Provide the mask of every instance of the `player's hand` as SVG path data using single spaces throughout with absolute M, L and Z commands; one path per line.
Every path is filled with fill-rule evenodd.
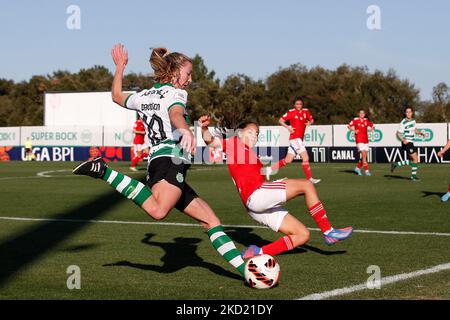
M 291 126 L 289 126 L 288 129 L 291 134 L 295 132 L 295 128 L 294 128 Z
M 355 134 L 358 134 L 359 133 L 359 129 L 355 129 Z
M 195 154 L 196 144 L 196 140 L 191 130 L 181 129 L 180 129 L 182 136 L 180 143 L 181 148 L 186 151 L 192 153 L 190 154 Z
M 437 155 L 439 156 L 437 157 L 443 157 L 444 155 L 445 154 L 441 151 L 439 151 Z
M 203 115 L 205 116 L 201 116 L 198 120 L 198 125 L 202 128 L 206 128 L 210 125 L 211 121 L 211 117 L 207 115 Z
M 125 68 L 128 62 L 128 53 L 127 51 L 121 43 L 114 45 L 114 46 L 111 51 L 111 54 L 114 62 L 117 67 Z
M 402 143 L 406 145 L 408 143 L 405 139 L 401 141 L 403 142 Z

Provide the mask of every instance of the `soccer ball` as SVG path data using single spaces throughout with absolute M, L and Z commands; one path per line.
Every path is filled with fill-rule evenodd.
M 245 265 L 245 280 L 248 285 L 253 288 L 260 289 L 265 289 L 274 287 L 278 282 L 280 274 L 280 267 L 276 259 L 271 256 L 267 254 L 263 254 L 254 257 L 248 260 Z

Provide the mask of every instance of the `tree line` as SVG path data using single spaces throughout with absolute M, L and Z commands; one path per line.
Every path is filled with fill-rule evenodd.
M 433 89 L 432 101 L 420 101 L 419 90 L 407 79 L 401 79 L 394 70 L 369 72 L 368 67 L 354 67 L 344 64 L 332 71 L 319 66 L 311 68 L 296 64 L 278 70 L 263 80 L 255 80 L 244 74 L 233 74 L 222 80 L 217 78 L 214 71 L 209 71 L 200 55 L 193 57 L 193 82 L 189 90 L 188 109 L 192 120 L 203 114 L 210 114 L 217 125 L 232 128 L 245 118 L 256 120 L 262 125 L 276 125 L 280 117 L 292 106 L 294 97 L 303 97 L 307 107 L 311 110 L 317 124 L 331 124 L 346 123 L 357 114 L 359 109 L 364 109 L 374 123 L 396 123 L 402 118 L 404 106 L 409 105 L 416 109 L 416 119 L 421 122 L 449 122 L 450 114 L 450 88 L 444 83 L 437 84 Z M 44 76 L 36 75 L 29 80 L 16 83 L 11 80 L 0 78 L 0 126 L 20 126 L 43 125 L 44 107 L 44 92 L 55 92 L 110 91 L 113 77 L 112 73 L 104 66 L 96 66 L 74 73 L 60 70 Z M 140 90 L 151 87 L 154 82 L 149 74 L 130 73 L 124 76 L 123 87 L 128 90 Z

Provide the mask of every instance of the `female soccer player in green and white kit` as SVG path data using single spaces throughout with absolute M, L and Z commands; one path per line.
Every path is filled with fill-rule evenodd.
M 397 136 L 402 142 L 402 149 L 408 152 L 410 160 L 400 161 L 396 163 L 391 163 L 391 173 L 396 169 L 394 168 L 400 167 L 406 165 L 410 165 L 412 171 L 411 180 L 416 181 L 420 180 L 417 176 L 418 166 L 418 157 L 416 148 L 413 143 L 415 135 L 416 134 L 424 136 L 425 134 L 416 129 L 416 122 L 413 116 L 413 108 L 409 106 L 405 108 L 405 117 L 400 123 L 399 128 L 397 132 Z
M 124 93 L 122 89 L 122 80 L 124 71 L 128 61 L 128 54 L 123 45 L 117 43 L 112 50 L 112 56 L 116 67 L 112 87 L 112 98 L 114 102 L 125 108 L 136 111 L 144 122 L 152 150 L 148 166 L 147 185 L 129 177 L 108 167 L 101 157 L 82 163 L 74 169 L 73 173 L 102 179 L 123 195 L 141 207 L 148 215 L 157 220 L 163 220 L 174 207 L 197 221 L 206 229 L 213 246 L 225 259 L 243 275 L 244 271 L 244 261 L 232 240 L 225 233 L 220 221 L 208 204 L 198 196 L 185 180 L 190 163 L 191 153 L 195 153 L 196 141 L 188 126 L 186 109 L 187 93 L 184 89 L 192 82 L 192 60 L 181 53 L 174 52 L 170 53 L 164 48 L 154 48 L 149 61 L 154 72 L 154 78 L 157 82 L 153 87 L 134 94 Z

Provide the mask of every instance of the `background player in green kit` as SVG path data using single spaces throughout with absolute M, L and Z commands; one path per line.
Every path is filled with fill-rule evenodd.
M 184 89 L 192 82 L 192 60 L 180 52 L 169 53 L 166 48 L 154 48 L 149 61 L 154 72 L 154 78 L 157 82 L 153 87 L 134 94 L 122 92 L 122 84 L 123 74 L 128 61 L 128 53 L 120 43 L 112 48 L 112 56 L 116 67 L 112 87 L 112 98 L 114 102 L 125 108 L 136 111 L 144 122 L 152 150 L 148 166 L 147 185 L 129 177 L 108 167 L 101 157 L 82 163 L 74 169 L 73 173 L 99 178 L 110 184 L 113 188 L 142 208 L 148 215 L 157 220 L 163 220 L 174 207 L 199 222 L 207 231 L 213 247 L 234 267 L 243 275 L 244 271 L 244 262 L 233 242 L 224 231 L 220 221 L 208 204 L 198 196 L 195 191 L 185 182 L 187 171 L 190 166 L 190 158 L 196 147 L 196 142 L 187 122 L 187 113 L 186 109 L 187 93 Z
M 394 168 L 400 167 L 406 165 L 410 165 L 412 171 L 411 180 L 415 181 L 419 180 L 417 176 L 418 166 L 418 159 L 417 150 L 414 144 L 414 138 L 416 134 L 420 135 L 425 136 L 425 134 L 416 129 L 416 122 L 413 116 L 413 108 L 409 106 L 405 108 L 405 117 L 400 123 L 399 128 L 397 132 L 397 136 L 402 142 L 402 149 L 407 152 L 410 160 L 400 161 L 396 163 L 391 163 L 391 173 L 396 169 Z

